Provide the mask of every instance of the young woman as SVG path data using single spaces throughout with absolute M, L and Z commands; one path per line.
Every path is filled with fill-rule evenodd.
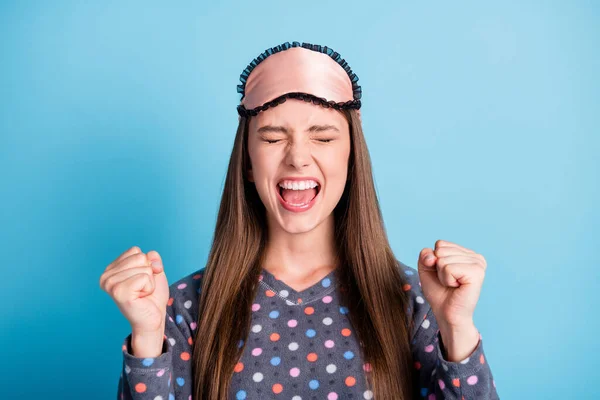
M 372 177 L 371 164 L 360 121 L 361 90 L 358 79 L 338 53 L 324 46 L 289 41 L 265 51 L 244 70 L 238 90 L 243 95 L 238 110 L 240 118 L 207 265 L 169 286 L 160 255 L 155 250 L 144 253 L 135 245 L 106 267 L 99 284 L 112 297 L 133 328 L 123 345 L 123 368 L 118 387 L 119 399 L 419 399 L 494 399 L 499 398 L 473 317 L 487 265 L 481 254 L 442 239 L 419 253 L 417 270 L 396 259 L 388 243 Z

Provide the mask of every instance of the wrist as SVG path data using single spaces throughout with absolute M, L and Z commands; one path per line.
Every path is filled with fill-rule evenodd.
M 132 331 L 131 340 L 131 345 L 132 355 L 141 358 L 154 358 L 159 356 L 162 354 L 164 339 L 164 329 L 160 331 L 144 332 Z
M 459 326 L 446 326 L 442 324 L 439 325 L 441 339 L 442 341 L 441 346 L 443 355 L 446 360 L 450 362 L 458 362 L 463 360 L 470 356 L 477 347 L 479 343 L 480 335 L 478 330 L 472 322 L 467 324 Z

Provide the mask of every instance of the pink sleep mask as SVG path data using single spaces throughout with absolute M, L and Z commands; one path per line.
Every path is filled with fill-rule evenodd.
M 282 103 L 288 98 L 293 98 L 339 110 L 346 109 L 356 109 L 360 113 L 362 89 L 358 84 L 358 77 L 350 68 L 345 60 L 336 52 L 326 46 L 295 42 L 291 43 L 288 42 L 268 49 L 250 63 L 239 77 L 242 84 L 237 86 L 237 92 L 243 94 L 240 103 L 237 107 L 238 114 L 243 117 L 255 116 L 259 112 Z

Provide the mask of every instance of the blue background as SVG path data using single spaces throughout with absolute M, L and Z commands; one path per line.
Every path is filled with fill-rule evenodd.
M 114 258 L 133 245 L 161 252 L 170 283 L 205 265 L 237 122 L 239 75 L 249 62 L 266 49 L 289 40 L 332 46 L 350 63 L 363 89 L 363 121 L 388 234 L 398 259 L 416 268 L 419 251 L 444 238 L 484 254 L 489 266 L 475 317 L 501 399 L 597 398 L 600 297 L 599 215 L 600 10 L 596 2 L 441 2 L 416 5 L 411 2 L 319 2 L 197 2 L 107 1 L 1 2 L 0 9 L 0 133 L 2 280 L 2 398 L 115 399 L 122 358 L 120 345 L 131 328 L 110 297 L 99 288 L 99 277 Z

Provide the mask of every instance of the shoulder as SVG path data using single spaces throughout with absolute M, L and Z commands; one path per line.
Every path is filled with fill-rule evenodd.
M 409 265 L 397 260 L 401 274 L 407 283 L 404 285 L 403 290 L 408 294 L 409 306 L 407 312 L 414 323 L 414 327 L 411 333 L 411 338 L 414 337 L 421 324 L 427 317 L 430 310 L 430 306 L 427 301 L 422 291 L 419 275 L 417 269 Z
M 196 321 L 198 316 L 198 302 L 201 289 L 202 278 L 206 268 L 204 267 L 180 278 L 169 285 L 169 295 L 168 308 L 174 316 L 188 320 Z

